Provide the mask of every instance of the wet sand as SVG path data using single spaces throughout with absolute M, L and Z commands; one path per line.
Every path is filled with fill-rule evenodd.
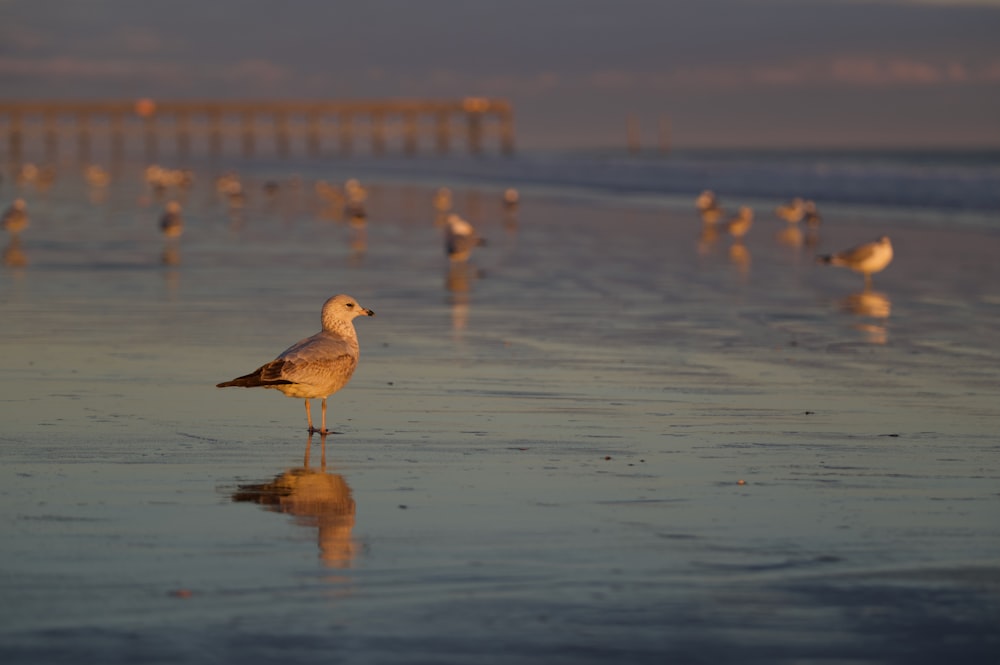
M 456 188 L 456 206 L 490 240 L 466 265 L 448 266 L 431 204 L 433 189 L 394 185 L 372 186 L 367 224 L 354 224 L 320 208 L 307 183 L 265 197 L 257 182 L 244 208 L 232 211 L 201 180 L 184 200 L 185 232 L 175 245 L 165 245 L 156 228 L 162 203 L 135 185 L 88 200 L 84 186 L 63 182 L 29 200 L 32 222 L 1 275 L 2 354 L 0 658 L 3 662 L 399 662 L 988 663 L 1000 652 L 1000 444 L 996 435 L 1000 392 L 1000 237 L 992 233 L 829 212 L 817 246 L 791 246 L 783 225 L 762 209 L 742 252 L 723 234 L 707 238 L 693 210 L 663 210 L 528 192 L 515 216 L 501 211 L 500 190 Z M 362 359 L 351 385 L 330 399 L 331 437 L 308 440 L 301 403 L 271 391 L 214 388 L 316 331 L 324 298 L 346 291 L 378 314 L 357 322 Z M 885 233 L 892 236 L 898 257 L 866 293 L 859 275 L 814 264 L 813 253 L 840 249 Z

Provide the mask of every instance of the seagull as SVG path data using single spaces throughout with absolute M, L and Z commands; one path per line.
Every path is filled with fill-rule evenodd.
M 710 190 L 704 190 L 696 199 L 696 205 L 703 222 L 707 224 L 715 224 L 723 215 L 723 211 L 714 192 Z
M 797 223 L 802 220 L 806 213 L 805 202 L 800 198 L 794 198 L 791 202 L 778 206 L 775 211 L 777 216 L 783 220 L 790 223 Z
M 753 211 L 750 207 L 742 206 L 739 209 L 738 214 L 729 221 L 727 227 L 727 231 L 739 242 L 749 231 L 753 222 Z
M 807 200 L 804 204 L 804 217 L 807 223 L 811 227 L 817 227 L 822 223 L 822 218 L 818 211 L 818 209 L 815 202 L 811 200 Z
M 710 190 L 703 190 L 696 199 L 696 206 L 699 211 L 703 211 L 718 207 L 717 196 Z
M 446 213 L 451 209 L 453 201 L 452 193 L 450 189 L 446 187 L 440 187 L 435 193 L 433 200 L 434 208 L 441 213 Z
M 328 299 L 321 310 L 322 330 L 314 335 L 298 342 L 284 351 L 275 359 L 265 364 L 249 374 L 216 385 L 219 387 L 260 387 L 277 389 L 289 397 L 304 399 L 309 433 L 329 434 L 326 427 L 327 397 L 343 388 L 349 381 L 358 363 L 359 347 L 353 320 L 360 315 L 374 316 L 374 311 L 362 307 L 352 296 L 341 294 Z M 309 399 L 322 398 L 322 420 L 320 429 L 315 429 L 312 422 Z
M 166 206 L 164 213 L 160 220 L 160 228 L 166 238 L 177 238 L 182 235 L 184 226 L 181 214 L 181 207 L 179 203 L 175 201 L 169 201 Z
M 503 205 L 506 210 L 511 211 L 515 210 L 518 206 L 520 198 L 519 193 L 515 188 L 509 188 L 504 191 L 503 198 Z
M 26 203 L 24 199 L 19 198 L 14 200 L 10 207 L 4 213 L 2 219 L 2 225 L 4 230 L 12 234 L 16 234 L 24 230 L 28 225 L 29 220 L 26 210 Z
M 883 236 L 875 241 L 861 244 L 834 254 L 818 256 L 817 261 L 824 264 L 845 267 L 864 275 L 866 288 L 871 286 L 871 275 L 881 271 L 889 265 L 893 258 L 893 249 L 888 236 Z
M 446 253 L 451 260 L 458 261 L 463 261 L 468 259 L 474 247 L 485 244 L 484 240 L 478 236 L 473 226 L 456 214 L 452 213 L 447 216 L 445 232 L 445 241 Z

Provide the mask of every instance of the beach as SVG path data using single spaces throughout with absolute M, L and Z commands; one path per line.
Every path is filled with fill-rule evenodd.
M 365 178 L 367 217 L 353 220 L 317 197 L 315 171 L 269 169 L 245 176 L 246 200 L 237 206 L 214 191 L 215 169 L 199 168 L 190 187 L 151 191 L 136 168 L 101 190 L 66 168 L 48 190 L 3 179 L 3 205 L 21 193 L 28 201 L 32 224 L 6 245 L 0 283 L 4 383 L 0 388 L 0 525 L 0 658 L 6 663 L 104 662 L 703 663 L 992 663 L 1000 649 L 1000 442 L 997 431 L 1000 390 L 1000 234 L 987 224 L 953 224 L 964 212 L 923 212 L 918 223 L 895 211 L 830 206 L 817 233 L 790 228 L 762 204 L 744 242 L 703 224 L 691 204 L 522 182 L 518 209 L 503 209 L 504 183 L 401 173 Z M 319 328 L 320 306 L 336 293 L 348 293 L 377 315 L 355 321 L 362 355 L 351 384 L 329 399 L 330 436 L 307 436 L 301 402 L 268 390 L 216 389 L 215 384 L 251 371 Z M 897 256 L 869 290 L 858 273 L 817 264 L 814 256 L 889 234 Z M 433 193 L 451 186 L 455 208 L 488 240 L 466 263 L 447 260 Z M 170 198 L 182 202 L 183 236 L 164 240 L 156 224 Z

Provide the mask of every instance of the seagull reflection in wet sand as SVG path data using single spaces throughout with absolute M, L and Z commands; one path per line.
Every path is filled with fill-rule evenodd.
M 885 344 L 888 340 L 888 330 L 885 324 L 890 316 L 891 312 L 891 301 L 886 294 L 869 289 L 865 289 L 859 292 L 851 294 L 841 300 L 839 304 L 841 309 L 846 312 L 862 318 L 877 319 L 873 322 L 858 322 L 854 327 L 866 335 L 868 342 L 875 344 Z
M 317 529 L 317 537 L 321 561 L 331 568 L 345 569 L 351 567 L 359 548 L 352 538 L 352 530 L 355 524 L 356 506 L 350 487 L 342 475 L 328 472 L 326 462 L 326 434 L 321 434 L 321 460 L 319 470 L 310 467 L 310 454 L 313 434 L 308 434 L 303 466 L 289 469 L 279 474 L 271 482 L 240 485 L 232 497 L 233 502 L 253 502 L 270 511 L 292 515 L 297 525 Z

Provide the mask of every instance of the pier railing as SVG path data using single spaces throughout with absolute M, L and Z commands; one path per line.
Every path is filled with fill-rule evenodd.
M 191 156 L 197 143 L 210 158 L 224 155 L 230 143 L 246 158 L 268 148 L 275 156 L 286 157 L 299 150 L 312 157 L 330 154 L 346 156 L 365 146 L 373 156 L 396 152 L 412 156 L 425 149 L 444 155 L 462 144 L 472 154 L 482 153 L 492 142 L 502 154 L 514 152 L 513 107 L 505 100 L 477 97 L 454 100 L 291 101 L 165 101 L 148 99 L 109 101 L 0 101 L 0 132 L 6 133 L 6 158 L 20 162 L 30 149 L 41 147 L 46 161 L 55 162 L 65 141 L 75 136 L 75 154 L 82 162 L 90 161 L 96 146 L 106 148 L 112 161 L 134 153 L 137 136 L 146 161 L 156 161 L 172 136 L 175 156 L 182 160 Z

